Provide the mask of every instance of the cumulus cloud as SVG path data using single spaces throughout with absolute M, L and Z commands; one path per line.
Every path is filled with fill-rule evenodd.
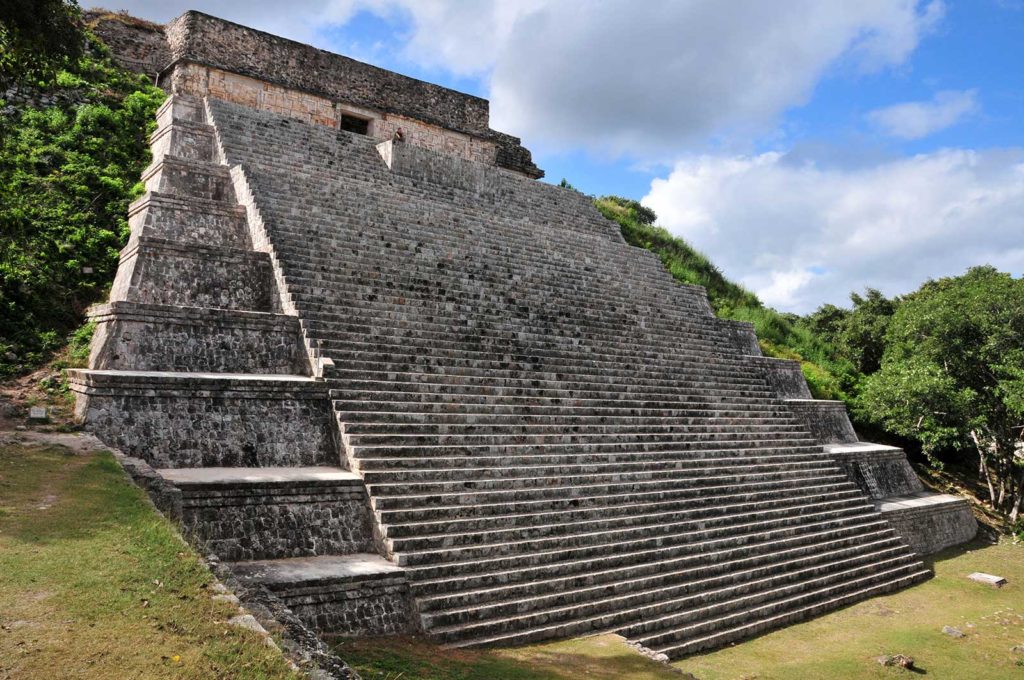
M 586 147 L 607 153 L 665 158 L 707 136 L 740 130 L 752 134 L 768 129 L 786 109 L 804 103 L 825 71 L 841 61 L 868 71 L 902 63 L 943 14 L 942 3 L 913 0 L 860 0 L 855 3 L 790 0 L 786 2 L 694 0 L 607 1 L 599 4 L 566 0 L 527 0 L 523 2 L 418 0 L 354 0 L 365 7 L 403 6 L 413 28 L 406 50 L 411 57 L 461 73 L 490 73 L 493 126 L 551 146 Z
M 979 110 L 976 90 L 956 91 L 948 90 L 936 93 L 931 101 L 906 102 L 874 110 L 867 114 L 868 120 L 889 136 L 910 140 L 922 138 L 953 125 Z
M 700 156 L 679 161 L 667 178 L 655 180 L 643 202 L 658 213 L 660 223 L 709 255 L 725 272 L 758 293 L 766 303 L 788 311 L 807 312 L 825 302 L 846 304 L 849 292 L 871 285 L 891 295 L 911 291 L 927 278 L 960 273 L 971 265 L 989 263 L 1020 275 L 1024 270 L 1024 149 L 1005 149 L 984 151 L 946 150 L 854 168 L 828 167 L 806 161 L 795 163 L 783 153 L 770 153 L 741 157 Z
M 401 20 L 405 56 L 419 64 L 441 68 L 461 76 L 477 76 L 489 81 L 493 126 L 525 137 L 528 142 L 563 148 L 585 147 L 607 154 L 627 154 L 661 161 L 712 135 L 741 132 L 749 136 L 769 129 L 783 111 L 806 101 L 825 71 L 840 62 L 868 70 L 901 64 L 944 13 L 941 0 L 789 0 L 779 3 L 756 0 L 650 0 L 639 4 L 632 0 L 606 0 L 600 4 L 577 0 L 294 0 L 285 12 L 275 0 L 239 0 L 114 0 L 113 6 L 161 21 L 192 7 L 289 37 L 319 43 L 325 26 L 343 23 L 360 10 Z

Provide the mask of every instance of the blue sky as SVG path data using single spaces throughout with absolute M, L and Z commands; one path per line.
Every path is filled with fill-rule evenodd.
M 113 5 L 161 22 L 191 7 L 492 100 L 492 127 L 522 137 L 551 182 L 565 178 L 585 193 L 622 195 L 642 200 L 658 212 L 661 224 L 708 254 L 724 271 L 779 309 L 806 313 L 826 302 L 844 304 L 850 291 L 876 286 L 889 295 L 908 292 L 928 278 L 958 274 L 971 265 L 990 263 L 1021 276 L 1024 264 L 1024 0 L 784 0 L 649 0 L 641 4 L 620 0 L 294 0 L 285 14 L 267 0 L 208 2 L 138 0 Z

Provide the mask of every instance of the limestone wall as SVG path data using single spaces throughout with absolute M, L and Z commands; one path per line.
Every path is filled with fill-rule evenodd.
M 91 14 L 93 29 L 111 49 L 115 59 L 124 67 L 154 76 L 160 85 L 175 93 L 214 97 L 289 116 L 307 122 L 338 128 L 343 113 L 370 121 L 368 133 L 376 139 L 389 140 L 400 128 L 407 142 L 421 147 L 509 169 L 534 178 L 544 176 L 518 138 L 489 129 L 489 105 L 487 100 L 409 77 L 306 45 L 190 10 L 161 29 L 155 25 L 128 17 L 99 12 Z

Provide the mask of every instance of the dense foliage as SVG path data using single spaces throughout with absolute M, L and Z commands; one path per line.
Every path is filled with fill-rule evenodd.
M 81 19 L 77 4 L 74 0 L 0 0 L 0 85 L 5 87 L 16 81 L 27 81 L 51 78 L 61 68 L 75 61 L 81 56 L 85 40 L 79 26 Z
M 863 412 L 871 414 L 886 429 L 918 440 L 929 457 L 944 450 L 965 451 L 977 457 L 980 477 L 988 489 L 992 506 L 1015 522 L 1024 501 L 1024 459 L 1021 455 L 1024 430 L 1024 279 L 1015 279 L 990 267 L 977 267 L 958 277 L 930 281 L 903 299 L 888 322 L 879 369 L 868 378 L 860 400 Z
M 19 88 L 20 100 L 0 105 L 0 376 L 33 367 L 62 345 L 69 334 L 82 324 L 84 307 L 103 298 L 116 270 L 118 253 L 127 238 L 127 205 L 140 191 L 137 180 L 149 159 L 147 135 L 164 95 L 144 78 L 113 66 L 102 44 L 86 34 L 87 47 L 80 57 L 49 77 Z
M 703 255 L 664 229 L 653 225 L 657 218 L 654 212 L 635 201 L 614 196 L 605 196 L 595 201 L 597 207 L 605 216 L 619 223 L 624 238 L 629 244 L 647 249 L 658 255 L 666 269 L 679 281 L 704 286 L 717 316 L 754 323 L 765 355 L 799 360 L 813 394 L 818 398 L 849 399 L 860 378 L 851 362 L 837 353 L 832 346 L 817 335 L 797 316 L 782 314 L 764 306 L 752 292 L 729 280 Z

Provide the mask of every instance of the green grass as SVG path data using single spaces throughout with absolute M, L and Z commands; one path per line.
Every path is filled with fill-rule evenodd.
M 371 638 L 351 639 L 340 642 L 335 649 L 339 655 L 360 672 L 364 680 L 575 680 L 579 678 L 598 680 L 680 680 L 682 676 L 665 665 L 652 661 L 636 652 L 620 636 L 602 635 L 515 648 L 455 650 L 442 648 L 420 638 Z
M 882 655 L 904 654 L 911 657 L 926 677 L 938 679 L 1001 680 L 1024 677 L 1024 653 L 1012 652 L 1011 647 L 1024 644 L 1024 546 L 1005 541 L 997 545 L 973 544 L 968 551 L 954 549 L 941 554 L 932 563 L 936 576 L 930 581 L 893 595 L 869 600 L 812 621 L 789 627 L 733 647 L 679 661 L 674 665 L 704 680 L 840 679 L 914 677 L 914 672 L 880 665 L 875 659 Z M 975 570 L 1005 576 L 1010 583 L 1000 590 L 969 581 L 965 576 Z M 960 629 L 967 636 L 958 640 L 941 632 L 945 625 Z
M 257 635 L 225 624 L 238 609 L 211 599 L 207 590 L 212 577 L 194 553 L 183 544 L 172 526 L 150 507 L 139 490 L 125 479 L 114 459 L 107 453 L 76 455 L 62 447 L 0 446 L 0 678 L 296 678 L 279 653 L 265 646 Z

